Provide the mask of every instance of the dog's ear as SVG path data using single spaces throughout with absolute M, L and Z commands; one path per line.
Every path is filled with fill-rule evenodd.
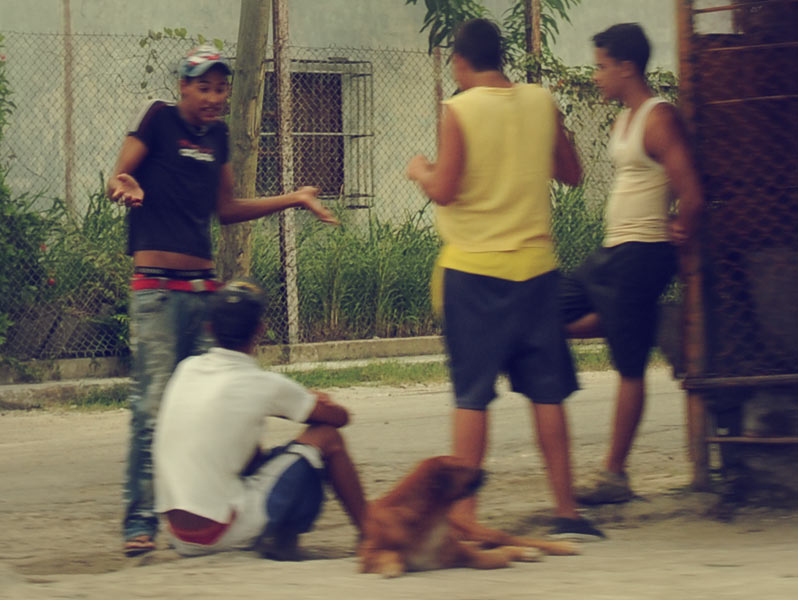
M 453 484 L 453 479 L 450 472 L 445 469 L 439 469 L 434 474 L 430 487 L 431 492 L 437 497 L 446 495 L 450 490 Z

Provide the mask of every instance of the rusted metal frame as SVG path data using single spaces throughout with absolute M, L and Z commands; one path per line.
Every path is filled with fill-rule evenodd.
M 684 389 L 696 391 L 726 388 L 747 388 L 786 386 L 798 385 L 798 373 L 794 374 L 787 374 L 731 377 L 688 377 L 683 381 L 682 386 Z
M 781 48 L 786 48 L 798 46 L 798 42 L 794 41 L 788 42 L 776 42 L 764 44 L 740 45 L 709 48 L 702 48 L 697 51 L 701 53 L 707 53 L 733 51 L 742 51 L 768 49 Z
M 783 100 L 798 99 L 798 95 L 779 95 L 775 96 L 764 96 L 722 100 L 707 101 L 704 106 L 732 105 L 748 103 L 758 101 L 778 101 Z
M 747 444 L 774 445 L 798 445 L 798 437 L 766 437 L 744 436 L 712 436 L 705 438 L 708 443 L 724 443 Z
M 683 337 L 686 372 L 688 377 L 699 377 L 705 372 L 705 327 L 703 307 L 703 283 L 701 273 L 701 259 L 699 242 L 695 239 L 680 252 L 680 274 L 684 287 Z M 696 72 L 694 62 L 693 0 L 676 0 L 680 55 L 679 105 L 691 136 L 696 134 L 695 118 L 697 113 L 695 87 Z M 688 390 L 686 412 L 688 453 L 693 466 L 693 488 L 700 489 L 709 489 L 709 453 L 706 441 L 708 429 L 708 417 L 704 400 L 700 392 Z
M 700 247 L 695 245 L 682 254 L 680 266 L 685 287 L 685 351 L 687 376 L 682 386 L 688 391 L 687 406 L 687 420 L 689 452 L 693 467 L 693 486 L 698 489 L 709 489 L 709 443 L 728 443 L 784 445 L 798 444 L 798 437 L 785 437 L 721 436 L 709 435 L 709 417 L 703 392 L 714 389 L 790 385 L 798 384 L 798 375 L 788 375 L 716 378 L 704 377 L 706 355 Z M 696 84 L 695 53 L 712 52 L 796 46 L 794 42 L 703 49 L 694 47 L 695 38 L 693 19 L 695 14 L 770 4 L 766 2 L 754 2 L 710 9 L 693 10 L 693 0 L 677 0 L 680 50 L 680 104 L 692 134 L 696 133 L 696 117 L 699 109 L 695 88 Z M 724 104 L 748 101 L 753 99 L 728 100 L 703 104 Z M 787 99 L 795 96 L 783 96 Z
M 762 6 L 771 5 L 777 2 L 786 3 L 793 3 L 798 2 L 798 0 L 755 0 L 757 1 L 741 2 L 736 4 L 726 5 L 715 7 L 709 7 L 701 9 L 693 9 L 693 14 L 703 14 L 717 12 L 725 12 L 743 8 L 750 8 Z

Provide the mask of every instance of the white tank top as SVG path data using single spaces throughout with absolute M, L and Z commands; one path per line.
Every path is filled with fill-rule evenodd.
M 632 241 L 647 242 L 657 242 L 668 241 L 667 224 L 669 209 L 674 198 L 664 167 L 646 154 L 644 143 L 645 126 L 650 111 L 665 99 L 654 97 L 645 101 L 637 110 L 630 122 L 630 108 L 621 112 L 611 133 L 608 149 L 615 168 L 615 176 L 605 211 L 605 235 L 603 246 L 609 247 Z

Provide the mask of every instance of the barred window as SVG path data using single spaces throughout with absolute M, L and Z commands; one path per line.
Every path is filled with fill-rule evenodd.
M 312 185 L 320 188 L 320 197 L 342 199 L 345 206 L 352 208 L 370 207 L 373 196 L 373 104 L 372 67 L 370 62 L 333 58 L 326 61 L 291 60 L 291 122 L 294 186 Z M 272 63 L 266 66 L 257 188 L 258 194 L 273 195 L 281 193 L 280 168 L 280 153 L 277 141 L 277 111 L 278 101 L 275 75 Z

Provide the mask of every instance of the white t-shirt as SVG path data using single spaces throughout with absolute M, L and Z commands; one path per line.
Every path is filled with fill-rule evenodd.
M 305 422 L 315 406 L 316 396 L 297 383 L 281 375 L 262 370 L 250 355 L 217 347 L 202 355 L 187 358 L 178 365 L 165 390 L 155 430 L 153 449 L 155 499 L 156 511 L 162 513 L 176 508 L 222 523 L 230 522 L 232 512 L 244 494 L 244 486 L 239 474 L 251 458 L 265 430 L 265 416 L 283 417 L 298 422 Z

